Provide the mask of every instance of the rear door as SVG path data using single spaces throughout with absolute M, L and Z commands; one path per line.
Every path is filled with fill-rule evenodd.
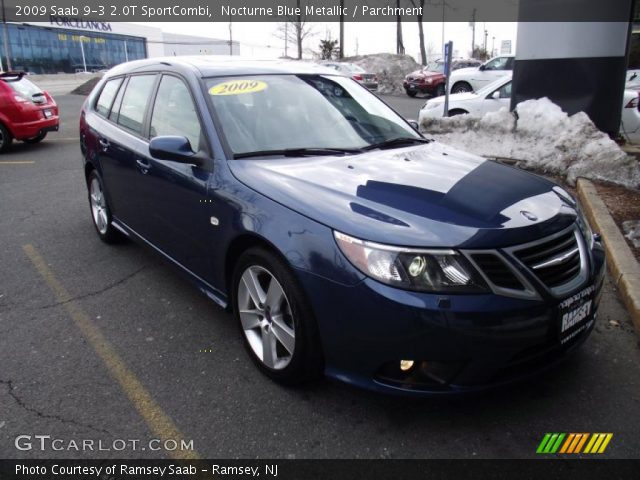
M 148 152 L 148 140 L 144 137 L 145 119 L 151 96 L 158 77 L 155 73 L 128 76 L 119 87 L 114 101 L 106 119 L 97 130 L 99 156 L 110 204 L 115 217 L 133 230 L 138 231 L 145 214 L 141 208 L 139 190 L 140 185 L 139 170 L 139 162 Z M 96 111 L 100 113 L 102 97 L 109 86 L 107 82 L 96 105 Z

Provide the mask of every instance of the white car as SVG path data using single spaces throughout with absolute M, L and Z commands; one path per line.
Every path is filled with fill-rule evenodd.
M 475 92 L 469 93 L 452 94 L 449 98 L 449 116 L 464 114 L 470 114 L 481 116 L 489 112 L 496 111 L 503 107 L 510 107 L 512 79 L 511 72 L 509 74 L 498 80 Z M 629 143 L 640 144 L 640 86 L 635 89 L 627 87 L 623 97 L 620 133 Z M 419 113 L 419 125 L 424 118 L 440 118 L 444 116 L 444 103 L 445 97 L 441 96 L 427 101 Z
M 481 116 L 488 112 L 496 111 L 503 107 L 509 108 L 511 96 L 512 75 L 510 71 L 508 74 L 484 87 L 475 92 L 471 92 L 452 94 L 449 97 L 449 107 L 448 112 L 449 116 L 469 113 L 474 115 Z M 427 101 L 420 111 L 419 116 L 420 121 L 424 118 L 438 118 L 444 116 L 444 106 L 445 96 L 440 96 Z
M 514 55 L 506 55 L 492 58 L 478 67 L 463 68 L 453 71 L 450 78 L 450 93 L 460 93 L 476 91 L 484 87 L 498 79 L 510 73 L 513 69 L 514 59 Z

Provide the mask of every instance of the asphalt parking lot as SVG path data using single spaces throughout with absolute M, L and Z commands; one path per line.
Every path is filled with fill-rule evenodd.
M 416 400 L 376 395 L 326 380 L 301 388 L 282 388 L 261 375 L 245 353 L 233 318 L 202 295 L 175 270 L 146 249 L 132 243 L 108 247 L 97 238 L 90 219 L 76 126 L 83 97 L 57 96 L 63 119 L 62 128 L 39 145 L 16 144 L 10 153 L 0 156 L 0 458 L 119 458 L 180 456 L 180 452 L 143 450 L 146 440 L 157 438 L 191 441 L 200 458 L 532 458 L 545 432 L 611 432 L 614 436 L 604 456 L 611 458 L 640 458 L 640 349 L 630 321 L 610 281 L 606 285 L 596 329 L 582 349 L 560 366 L 528 382 L 475 397 Z M 115 439 L 137 439 L 140 450 L 69 451 L 69 442 L 87 439 L 113 447 Z M 14 445 L 17 435 L 46 435 L 63 440 L 60 451 L 36 448 L 19 450 Z M 390 96 L 387 101 L 414 119 L 424 100 Z

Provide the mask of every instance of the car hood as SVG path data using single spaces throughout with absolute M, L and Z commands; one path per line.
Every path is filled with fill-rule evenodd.
M 444 75 L 438 72 L 434 72 L 422 70 L 417 70 L 408 74 L 405 78 L 413 77 L 424 78 L 428 78 L 444 76 Z
M 477 94 L 473 92 L 464 92 L 466 93 L 450 94 L 449 97 L 449 103 L 455 102 L 471 100 L 478 98 Z M 445 96 L 436 97 L 428 100 L 428 103 L 438 103 L 436 104 L 444 103 L 445 99 Z
M 281 204 L 329 227 L 362 239 L 393 245 L 432 247 L 494 248 L 527 242 L 562 229 L 575 220 L 576 212 L 552 190 L 556 185 L 541 177 L 432 142 L 415 147 L 374 151 L 352 156 L 336 157 L 310 157 L 291 159 L 254 159 L 232 160 L 228 164 L 234 176 L 247 186 Z

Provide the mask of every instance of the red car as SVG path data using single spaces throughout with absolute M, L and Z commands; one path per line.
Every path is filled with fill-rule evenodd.
M 50 95 L 42 90 L 26 78 L 24 72 L 5 72 L 0 74 L 0 152 L 6 151 L 14 139 L 30 143 L 37 143 L 44 139 L 49 131 L 57 131 L 59 127 L 58 106 Z
M 446 78 L 444 74 L 444 63 L 439 61 L 428 65 L 422 69 L 412 72 L 406 76 L 403 85 L 408 96 L 415 97 L 418 93 L 427 94 L 431 96 L 441 96 L 445 94 L 445 88 Z M 451 71 L 461 68 L 472 67 L 481 65 L 481 62 L 474 60 L 453 60 L 451 66 Z

